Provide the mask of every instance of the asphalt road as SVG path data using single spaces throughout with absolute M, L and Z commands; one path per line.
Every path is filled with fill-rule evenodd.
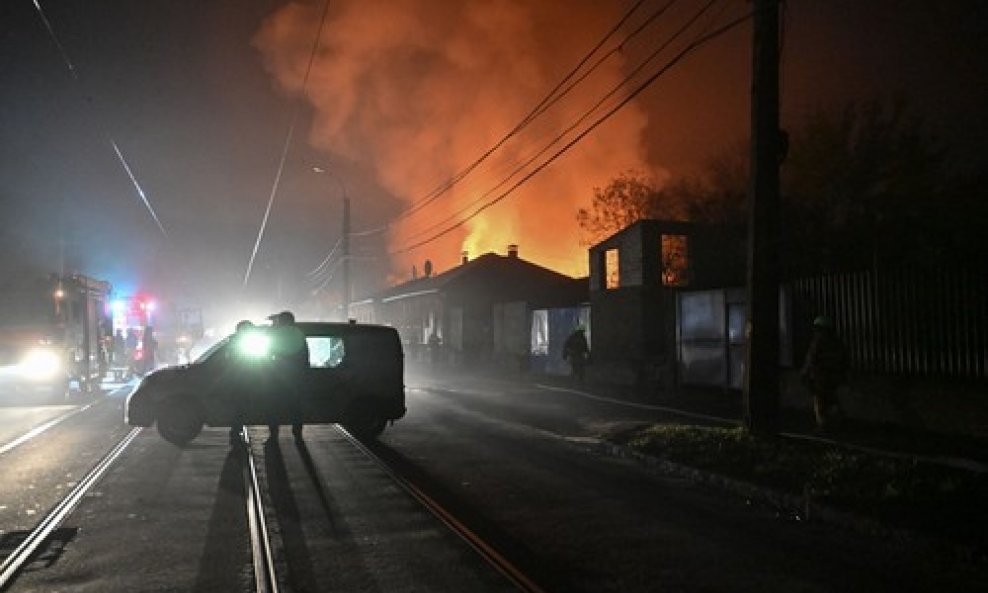
M 599 456 L 592 444 L 600 430 L 639 422 L 672 420 L 664 411 L 608 403 L 591 397 L 542 388 L 523 382 L 460 377 L 453 381 L 409 380 L 409 415 L 381 438 L 382 450 L 442 493 L 448 505 L 489 530 L 491 536 L 556 591 L 888 591 L 987 590 L 985 571 L 969 571 L 919 545 L 862 536 L 825 525 L 803 523 L 769 508 L 759 508 L 738 497 L 673 478 L 649 475 L 631 462 Z
M 732 495 L 673 478 L 651 475 L 632 462 L 599 455 L 593 441 L 602 429 L 670 418 L 665 412 L 621 405 L 522 382 L 468 377 L 432 379 L 409 375 L 406 417 L 388 429 L 371 449 L 543 587 L 553 592 L 724 591 L 988 591 L 986 574 L 948 562 L 939 554 L 907 542 L 883 540 L 797 520 Z M 38 559 L 20 574 L 11 591 L 250 591 L 253 583 L 243 483 L 243 456 L 229 449 L 224 429 L 207 429 L 185 450 L 170 446 L 151 429 L 143 430 L 55 534 Z M 286 429 L 277 443 L 266 443 L 266 428 L 251 429 L 265 506 L 274 537 L 278 575 L 286 591 L 511 591 L 512 585 L 331 426 L 309 426 L 303 444 L 296 444 Z M 119 395 L 80 411 L 0 455 L 0 553 L 7 554 L 20 535 L 130 429 L 122 424 Z M 0 407 L 0 449 L 31 429 L 73 409 Z

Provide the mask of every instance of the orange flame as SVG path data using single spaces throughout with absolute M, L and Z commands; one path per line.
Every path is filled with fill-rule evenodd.
M 305 95 L 317 111 L 309 141 L 318 148 L 372 166 L 380 185 L 411 206 L 418 203 L 436 187 L 457 174 L 517 124 L 602 35 L 609 23 L 616 21 L 616 7 L 593 1 L 556 3 L 492 0 L 440 3 L 425 0 L 336 1 L 325 30 Z M 431 258 L 438 273 L 457 263 L 462 250 L 473 256 L 490 251 L 504 254 L 507 244 L 519 244 L 522 258 L 576 277 L 587 273 L 587 251 L 581 244 L 576 210 L 589 204 L 593 191 L 624 170 L 644 167 L 645 114 L 633 103 L 508 197 L 438 238 L 405 253 L 404 248 L 438 235 L 511 187 L 519 178 L 508 175 L 572 123 L 601 95 L 621 80 L 621 63 L 615 59 L 518 134 L 451 190 L 396 225 L 389 241 L 398 270 Z M 255 40 L 272 75 L 283 88 L 299 93 L 319 15 L 317 6 L 290 3 L 266 20 Z M 535 162 L 542 162 L 560 148 L 558 144 Z

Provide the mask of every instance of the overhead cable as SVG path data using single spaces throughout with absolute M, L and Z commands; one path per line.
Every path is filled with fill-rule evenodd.
M 119 160 L 141 199 L 163 235 L 168 236 L 162 224 L 154 210 L 143 189 L 136 178 L 116 142 L 112 138 L 108 138 Z
M 335 272 L 339 266 L 344 260 L 346 258 L 340 258 L 327 268 L 324 272 L 326 274 L 326 278 L 313 290 L 313 294 L 317 293 L 325 288 L 333 278 L 335 276 Z
M 646 0 L 638 0 L 619 20 L 549 92 L 508 132 L 475 160 L 413 204 L 389 223 L 376 228 L 351 234 L 356 237 L 379 233 L 387 230 L 395 224 L 417 212 L 443 195 L 465 178 L 489 157 L 571 91 L 596 70 L 609 58 L 619 51 L 629 41 L 636 36 L 678 0 L 670 0 L 661 8 L 655 11 L 638 27 L 607 53 L 598 60 L 578 78 L 567 86 L 567 82 L 574 78 L 600 49 L 632 16 Z
M 605 104 L 613 98 L 615 94 L 631 81 L 648 65 L 654 60 L 681 35 L 695 24 L 711 6 L 720 0 L 710 0 L 655 50 L 635 67 L 627 76 L 614 86 L 570 125 L 544 145 L 541 149 L 517 166 L 504 178 L 473 201 L 439 221 L 409 235 L 410 238 L 421 236 L 454 220 L 495 193 L 510 182 L 512 178 L 521 173 L 528 167 L 577 128 Z
M 423 201 L 412 206 L 403 216 L 409 215 L 420 209 L 448 190 L 474 170 L 509 140 L 526 127 L 560 98 L 570 91 L 575 85 L 568 87 L 564 93 L 556 95 L 562 87 L 581 70 L 590 59 L 606 42 L 633 15 L 645 0 L 638 0 L 605 35 L 550 91 L 544 98 L 505 135 L 473 162 L 428 194 Z M 600 62 L 587 72 L 593 71 Z
M 34 4 L 41 19 L 50 36 L 72 77 L 79 83 L 79 76 L 74 65 L 70 59 L 66 50 L 60 41 L 40 4 L 39 0 L 34 0 Z
M 321 269 L 323 269 L 333 256 L 342 243 L 342 236 L 336 242 L 332 248 L 329 253 L 319 265 L 315 268 L 307 273 L 308 276 L 317 275 Z
M 253 249 L 244 275 L 244 287 L 248 282 L 252 269 L 270 214 L 276 196 L 278 191 L 286 159 L 290 149 L 301 107 L 301 102 L 297 102 L 286 137 L 270 194 Z M 312 47 L 300 91 L 300 95 L 305 92 L 318 48 L 328 12 L 330 1 L 325 1 L 319 26 Z
M 550 157 L 524 176 L 509 188 L 493 199 L 483 204 L 464 219 L 425 239 L 392 252 L 391 255 L 405 253 L 432 242 L 461 226 L 481 213 L 504 199 L 579 142 L 598 126 L 608 119 L 685 57 L 702 45 L 726 33 L 752 17 L 753 12 L 738 18 L 695 40 L 668 62 L 657 72 L 648 78 L 618 104 L 599 118 Z
M 145 192 L 131 169 L 118 144 L 106 131 L 106 126 L 100 125 L 101 131 L 111 146 L 118 160 L 129 178 L 137 193 L 159 229 L 167 239 L 168 235 L 154 210 Z M 39 0 L 34 0 L 34 4 L 41 20 L 51 39 L 56 47 L 74 82 L 81 89 L 81 80 L 77 69 L 69 57 L 67 50 L 61 42 L 40 4 Z

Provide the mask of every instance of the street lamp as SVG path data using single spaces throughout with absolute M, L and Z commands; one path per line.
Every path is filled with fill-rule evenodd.
M 313 166 L 312 171 L 318 174 L 325 174 L 331 177 L 339 184 L 344 201 L 348 199 L 347 195 L 347 191 L 345 186 L 342 181 L 338 176 L 334 174 L 329 172 L 329 170 L 319 166 Z

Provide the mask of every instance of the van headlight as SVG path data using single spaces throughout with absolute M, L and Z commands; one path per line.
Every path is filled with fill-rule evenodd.
M 269 355 L 270 349 L 270 339 L 267 335 L 257 332 L 249 332 L 239 337 L 237 346 L 241 355 L 248 358 L 263 358 Z
M 50 349 L 40 348 L 29 350 L 18 366 L 19 373 L 26 378 L 34 380 L 43 380 L 51 378 L 57 374 L 62 370 L 62 363 L 58 354 Z

